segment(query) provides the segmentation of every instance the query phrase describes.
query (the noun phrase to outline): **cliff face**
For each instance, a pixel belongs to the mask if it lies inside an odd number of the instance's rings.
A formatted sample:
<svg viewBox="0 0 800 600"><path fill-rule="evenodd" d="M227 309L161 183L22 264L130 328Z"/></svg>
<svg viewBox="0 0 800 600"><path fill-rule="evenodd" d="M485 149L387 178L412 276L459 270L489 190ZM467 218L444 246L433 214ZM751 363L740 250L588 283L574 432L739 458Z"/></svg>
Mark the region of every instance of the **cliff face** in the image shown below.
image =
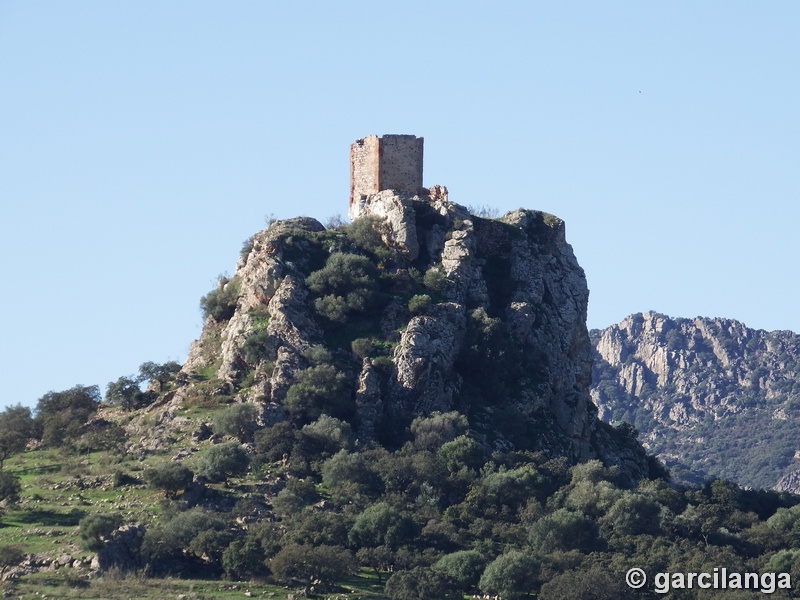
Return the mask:
<svg viewBox="0 0 800 600"><path fill-rule="evenodd" d="M603 420L626 420L637 427L646 446L667 462L679 477L691 481L716 476L726 477L745 485L794 490L797 444L797 435L800 431L800 338L793 332L753 330L731 319L675 319L654 313L632 315L616 325L591 333L595 356L592 396Z"/></svg>
<svg viewBox="0 0 800 600"><path fill-rule="evenodd" d="M243 251L233 276L211 294L214 308L199 340L194 343L181 375L184 382L173 397L150 410L161 411L161 421L174 420L182 407L216 401L252 402L259 407L263 425L290 418L299 423L325 412L351 420L362 443L401 444L400 432L416 416L455 410L467 415L474 435L493 447L541 450L579 460L597 457L618 466L633 479L647 474L645 452L624 432L600 423L589 395L592 354L585 320L588 292L584 275L565 239L564 222L549 214L527 210L516 210L497 220L480 218L447 199L446 189L436 186L426 197L408 196L386 191L367 197L353 208L354 224L329 231L314 219L300 218L277 222L258 234Z"/></svg>

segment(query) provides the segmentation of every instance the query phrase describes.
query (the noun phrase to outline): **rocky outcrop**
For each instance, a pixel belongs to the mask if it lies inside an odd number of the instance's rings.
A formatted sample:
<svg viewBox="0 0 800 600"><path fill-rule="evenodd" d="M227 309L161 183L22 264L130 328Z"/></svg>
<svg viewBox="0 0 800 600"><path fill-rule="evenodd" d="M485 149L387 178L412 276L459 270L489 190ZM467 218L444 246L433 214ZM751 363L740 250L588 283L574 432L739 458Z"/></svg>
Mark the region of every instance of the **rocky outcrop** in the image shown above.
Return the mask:
<svg viewBox="0 0 800 600"><path fill-rule="evenodd" d="M623 448L622 438L599 423L589 395L591 348L585 323L588 294L585 278L566 239L564 221L542 212L519 209L497 220L473 216L466 208L450 201L445 188L436 185L427 195L411 196L388 191L361 198L353 214L367 218L387 251L359 245L365 234L350 238L347 229L325 230L316 220L304 218L278 222L256 235L242 253L233 278L222 282L216 294L231 304L207 319L201 338L194 344L182 372L183 382L168 405L159 407L163 414L211 393L260 406L261 424L268 425L290 417L285 399L301 373L313 374L312 349L324 345L345 384L335 389L349 390L350 400L336 399L338 414L345 414L349 402L360 443L384 442L416 416L455 410L471 416L474 434L491 446L536 449L568 455L573 461L599 457L637 478L646 474L647 462L641 447ZM323 268L329 256L338 252L369 257L381 275L371 284L369 300L346 288L339 297L310 289L307 277ZM350 306L350 313L321 313L320 304ZM350 274L330 281L329 286L346 286Z"/></svg>
<svg viewBox="0 0 800 600"><path fill-rule="evenodd" d="M629 421L639 429L642 441L689 481L717 476L730 477L742 484L758 487L771 487L795 467L797 447L791 441L800 431L800 386L796 381L800 368L800 337L791 332L754 330L735 320L716 318L673 318L653 312L633 315L616 325L592 333L595 356L592 396L602 418L609 421ZM794 479L790 477L778 486L783 489Z"/></svg>

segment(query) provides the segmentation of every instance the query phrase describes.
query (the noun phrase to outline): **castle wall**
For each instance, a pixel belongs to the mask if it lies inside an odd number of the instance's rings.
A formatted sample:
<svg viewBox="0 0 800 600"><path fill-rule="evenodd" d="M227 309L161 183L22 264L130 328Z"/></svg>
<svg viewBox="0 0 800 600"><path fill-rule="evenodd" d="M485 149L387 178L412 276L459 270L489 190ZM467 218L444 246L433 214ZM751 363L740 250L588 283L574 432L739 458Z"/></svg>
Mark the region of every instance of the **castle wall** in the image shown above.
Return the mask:
<svg viewBox="0 0 800 600"><path fill-rule="evenodd" d="M390 189L409 194L418 194L422 184L423 162L423 138L418 138L412 135L386 135L381 138L379 169L379 190Z"/></svg>
<svg viewBox="0 0 800 600"><path fill-rule="evenodd" d="M374 194L380 191L379 184L379 171L380 141L377 136L372 135L358 140L351 145L350 155L351 183L350 205L361 196Z"/></svg>
<svg viewBox="0 0 800 600"><path fill-rule="evenodd" d="M350 207L363 196L375 194L382 190L391 189L406 194L417 194L422 186L423 158L423 139L412 135L386 135L380 138L372 135L358 140L351 145L350 155L351 169L351 186Z"/></svg>

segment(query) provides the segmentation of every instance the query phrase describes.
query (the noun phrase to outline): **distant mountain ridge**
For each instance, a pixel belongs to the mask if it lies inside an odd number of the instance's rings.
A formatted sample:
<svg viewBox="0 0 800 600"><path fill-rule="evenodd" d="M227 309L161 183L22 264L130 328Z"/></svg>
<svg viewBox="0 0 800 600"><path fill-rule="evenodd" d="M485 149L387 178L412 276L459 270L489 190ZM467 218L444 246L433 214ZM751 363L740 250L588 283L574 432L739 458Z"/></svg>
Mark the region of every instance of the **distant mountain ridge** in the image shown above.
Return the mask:
<svg viewBox="0 0 800 600"><path fill-rule="evenodd" d="M594 348L592 396L602 419L612 422L627 421L639 429L641 441L670 467L677 481L695 482L714 477L725 477L746 486L780 489L797 493L800 489L796 472L800 467L800 335L789 331L754 330L735 320L720 318L673 318L653 312L631 315L617 325L589 332Z"/></svg>

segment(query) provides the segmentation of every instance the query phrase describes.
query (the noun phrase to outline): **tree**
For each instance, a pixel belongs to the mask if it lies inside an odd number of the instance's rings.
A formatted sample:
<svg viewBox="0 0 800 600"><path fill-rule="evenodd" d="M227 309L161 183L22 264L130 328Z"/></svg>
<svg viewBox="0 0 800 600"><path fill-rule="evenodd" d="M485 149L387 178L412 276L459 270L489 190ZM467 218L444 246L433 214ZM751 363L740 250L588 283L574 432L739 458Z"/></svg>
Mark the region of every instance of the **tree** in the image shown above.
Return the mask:
<svg viewBox="0 0 800 600"><path fill-rule="evenodd" d="M394 549L411 539L414 533L413 523L396 509L383 501L372 505L365 509L357 518L349 534L350 543L357 547L375 547L385 545Z"/></svg>
<svg viewBox="0 0 800 600"><path fill-rule="evenodd" d="M464 596L453 588L452 583L447 576L443 573L422 567L417 567L410 570L396 572L388 580L385 586L385 591L391 600L461 600Z"/></svg>
<svg viewBox="0 0 800 600"><path fill-rule="evenodd" d="M308 545L299 545L291 544L286 546L277 553L269 563L270 569L277 580L283 583L304 583L315 579L320 581L324 588L329 589L333 583L358 571L358 566L352 554L344 548L336 546L321 545L316 547Z"/></svg>
<svg viewBox="0 0 800 600"><path fill-rule="evenodd" d="M0 502L15 503L19 500L19 495L21 488L19 477L15 473L0 472Z"/></svg>
<svg viewBox="0 0 800 600"><path fill-rule="evenodd" d="M465 592L470 590L476 587L485 568L487 563L486 559L479 551L473 550L462 550L444 556L437 561L432 567L434 571L443 573L449 577L458 587L460 591Z"/></svg>
<svg viewBox="0 0 800 600"><path fill-rule="evenodd" d="M544 517L535 523L531 528L529 539L533 548L544 554L559 550L568 550L572 549L587 550L594 546L596 539L596 523L581 513L562 508Z"/></svg>
<svg viewBox="0 0 800 600"><path fill-rule="evenodd" d="M513 550L498 557L488 565L480 579L479 586L482 591L491 594L498 594L503 598L509 600L515 600L525 597L533 588L539 574L539 566L538 561L528 554L518 550Z"/></svg>
<svg viewBox="0 0 800 600"><path fill-rule="evenodd" d="M230 442L209 447L197 463L197 473L214 482L224 482L230 477L244 473L248 467L249 458L247 454L238 442Z"/></svg>
<svg viewBox="0 0 800 600"><path fill-rule="evenodd" d="M178 492L184 491L192 482L194 475L192 471L187 467L179 462L166 461L153 467L145 472L145 479L149 485L160 489L164 491L167 498L174 498Z"/></svg>
<svg viewBox="0 0 800 600"><path fill-rule="evenodd" d="M253 404L241 403L237 403L230 406L217 415L214 421L214 431L237 438L243 443L251 441L257 426L258 411Z"/></svg>
<svg viewBox="0 0 800 600"><path fill-rule="evenodd" d="M100 394L98 386L87 386L77 385L72 388L59 392L49 392L38 400L35 413L34 426L44 445L55 447L65 445L74 441L79 434L81 428L98 409L100 401Z"/></svg>
<svg viewBox="0 0 800 600"><path fill-rule="evenodd" d="M33 422L30 409L19 405L7 407L0 415L0 473L2 473L4 461L11 456L23 451L29 438L33 436Z"/></svg>
<svg viewBox="0 0 800 600"><path fill-rule="evenodd" d="M108 536L122 524L122 517L118 514L90 513L81 519L79 524L80 536L87 550L96 551L103 547L103 538Z"/></svg>

